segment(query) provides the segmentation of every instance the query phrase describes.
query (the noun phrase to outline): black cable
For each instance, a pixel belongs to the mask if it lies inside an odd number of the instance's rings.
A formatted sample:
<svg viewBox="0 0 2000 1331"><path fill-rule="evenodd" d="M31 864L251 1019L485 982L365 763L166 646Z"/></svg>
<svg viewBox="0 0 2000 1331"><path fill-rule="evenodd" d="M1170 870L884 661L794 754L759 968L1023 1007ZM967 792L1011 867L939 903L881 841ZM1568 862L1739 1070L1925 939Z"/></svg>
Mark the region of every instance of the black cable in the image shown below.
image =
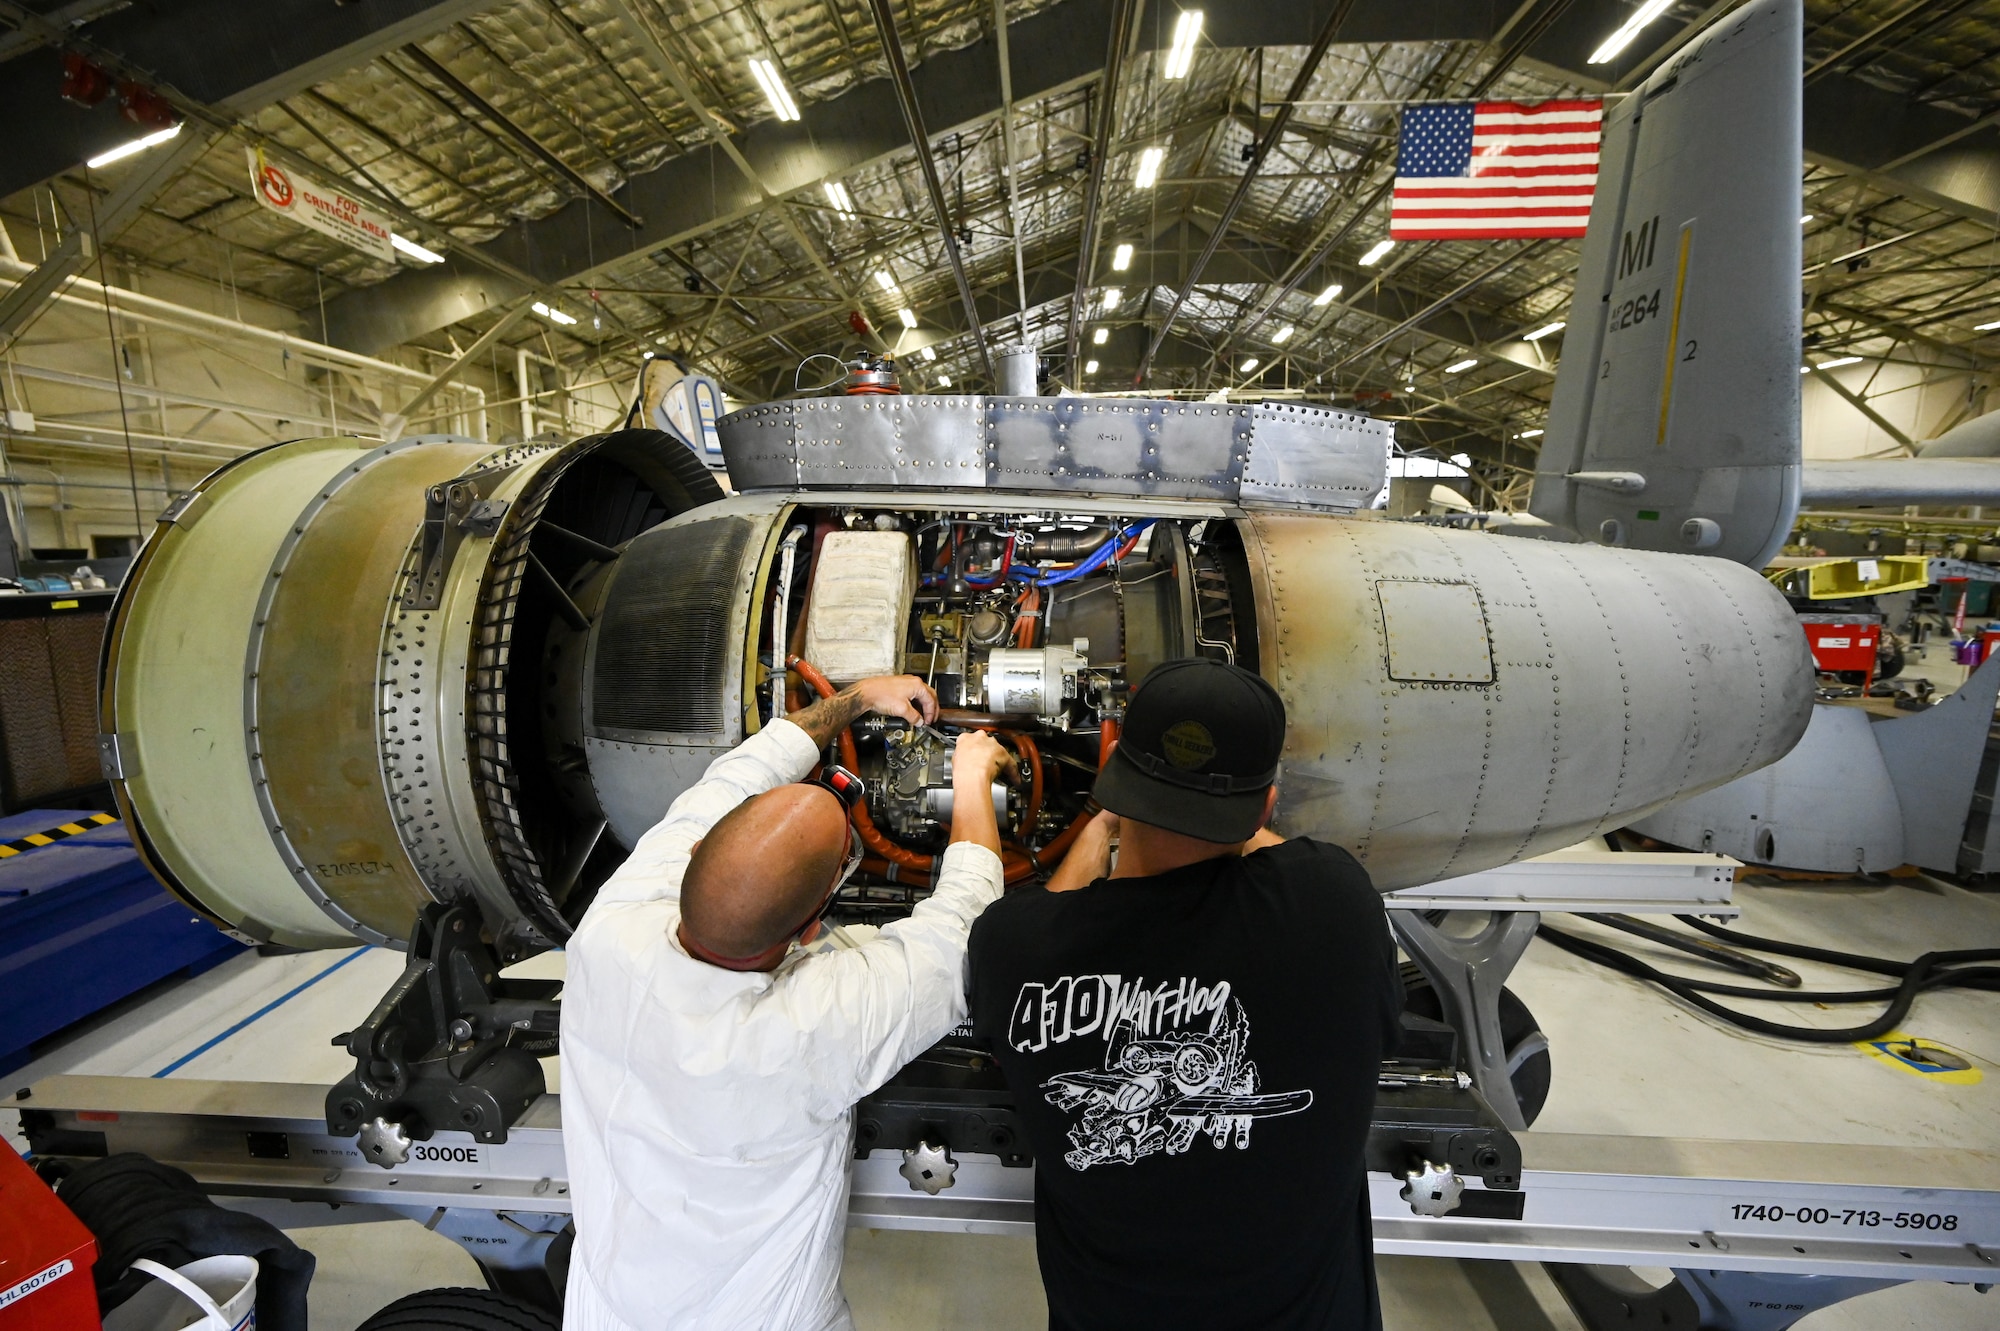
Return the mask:
<svg viewBox="0 0 2000 1331"><path fill-rule="evenodd" d="M1565 951L1662 987L1693 1006L1738 1027L1777 1038L1824 1044L1867 1042L1894 1029L1907 1016L1918 994L1930 989L1952 987L2000 990L2000 965L1965 965L1961 963L2000 963L2000 948L1930 952L1907 964L1741 935L1706 925L1702 928L1739 946L1900 976L1900 982L1892 988L1850 991L1759 990L1669 974L1614 948L1564 932L1544 922L1537 932ZM1888 1000L1889 1005L1873 1022L1840 1030L1786 1025L1740 1012L1708 998L1708 993L1763 1001L1835 1003Z"/></svg>

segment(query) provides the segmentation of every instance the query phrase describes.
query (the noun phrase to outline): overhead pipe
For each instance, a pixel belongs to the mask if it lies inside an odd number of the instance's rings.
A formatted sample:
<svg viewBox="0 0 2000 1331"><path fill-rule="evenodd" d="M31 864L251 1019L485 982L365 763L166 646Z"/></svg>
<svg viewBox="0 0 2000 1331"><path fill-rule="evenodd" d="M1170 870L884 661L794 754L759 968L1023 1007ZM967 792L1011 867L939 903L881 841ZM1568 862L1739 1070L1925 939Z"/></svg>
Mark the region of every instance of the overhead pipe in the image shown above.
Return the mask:
<svg viewBox="0 0 2000 1331"><path fill-rule="evenodd" d="M1139 11L1135 0L1116 0L1107 48L1099 107L1079 234L1078 268L1071 296L1067 334L1065 375L1073 387L1079 380L1081 315L1090 287L1096 247L1099 210L1115 121L1117 91L1125 55Z"/></svg>
<svg viewBox="0 0 2000 1331"><path fill-rule="evenodd" d="M906 59L887 0L870 0L870 6L889 66L892 81L913 145L939 230L983 372L990 383L994 375L970 282L952 229L950 215L929 146L929 139Z"/></svg>
<svg viewBox="0 0 2000 1331"><path fill-rule="evenodd" d="M1264 161L1283 136L1298 102L1303 99L1331 43L1353 8L1355 0L1339 0L1303 61L1282 104L1269 125L1227 206L1214 224L1206 244L1189 270L1140 361L1132 381L1135 387L1143 384L1153 359L1167 337L1173 323L1244 203ZM1074 356L1075 325L1072 321L1072 352Z"/></svg>

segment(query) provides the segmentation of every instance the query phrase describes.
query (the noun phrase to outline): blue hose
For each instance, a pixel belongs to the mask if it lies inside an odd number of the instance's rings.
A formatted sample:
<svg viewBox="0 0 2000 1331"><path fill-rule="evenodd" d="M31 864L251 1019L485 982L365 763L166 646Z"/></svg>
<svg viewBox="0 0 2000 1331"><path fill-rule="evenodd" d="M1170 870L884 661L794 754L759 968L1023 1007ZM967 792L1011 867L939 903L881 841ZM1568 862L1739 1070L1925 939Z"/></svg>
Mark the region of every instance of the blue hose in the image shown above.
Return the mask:
<svg viewBox="0 0 2000 1331"><path fill-rule="evenodd" d="M1148 519L1136 523L1113 536L1091 555L1073 568L1038 578L1023 570L1021 577L1036 587L1045 587L1077 579L1095 572L1111 561L1120 547L1127 541L1148 529L1156 520Z"/></svg>

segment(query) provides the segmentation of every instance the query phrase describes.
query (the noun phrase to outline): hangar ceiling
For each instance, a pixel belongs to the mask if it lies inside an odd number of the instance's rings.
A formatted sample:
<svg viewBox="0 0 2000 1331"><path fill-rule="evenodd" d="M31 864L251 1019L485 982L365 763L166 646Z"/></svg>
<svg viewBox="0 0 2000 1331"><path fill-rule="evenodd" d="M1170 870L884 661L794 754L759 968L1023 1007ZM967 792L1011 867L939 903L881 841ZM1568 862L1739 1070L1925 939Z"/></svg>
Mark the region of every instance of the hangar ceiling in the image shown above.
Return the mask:
<svg viewBox="0 0 2000 1331"><path fill-rule="evenodd" d="M0 171L0 216L46 249L145 167L144 156L93 172L80 159L133 136L110 103L86 111L58 97L65 51L155 89L214 139L110 243L127 262L262 295L301 312L302 326L356 352L532 343L578 369L668 350L711 370L743 398L780 397L815 381L803 358L868 342L898 349L923 387L984 388L957 282L868 5L831 0L410 0L139 3L0 0L0 111L11 145ZM1637 7L1617 0L1212 0L1188 78L1161 77L1178 7L1134 0L881 0L907 62L964 275L989 338L1026 339L1057 358L1057 377L1089 392L1127 388L1154 339L1147 391L1333 398L1397 420L1404 445L1471 454L1494 490L1508 492L1531 461L1561 339L1522 336L1565 315L1576 242L1422 242L1360 262L1384 232L1398 111L1408 100L1620 93L1734 4L1677 3L1613 63L1588 65L1588 52ZM1804 306L1809 350L1987 374L2000 301L1994 226L2000 202L2000 17L1971 0L1807 0ZM409 236L447 256L438 266L378 260L267 212L251 197L244 147L252 144L383 205ZM800 114L777 119L750 64L775 66ZM1215 235L1262 139L1289 113L1219 238ZM1155 186L1133 181L1140 152L1164 149ZM565 326L517 313L535 299L576 318ZM1330 47L1312 69L1301 68L1337 9ZM1170 328L1160 320L1193 278Z"/></svg>

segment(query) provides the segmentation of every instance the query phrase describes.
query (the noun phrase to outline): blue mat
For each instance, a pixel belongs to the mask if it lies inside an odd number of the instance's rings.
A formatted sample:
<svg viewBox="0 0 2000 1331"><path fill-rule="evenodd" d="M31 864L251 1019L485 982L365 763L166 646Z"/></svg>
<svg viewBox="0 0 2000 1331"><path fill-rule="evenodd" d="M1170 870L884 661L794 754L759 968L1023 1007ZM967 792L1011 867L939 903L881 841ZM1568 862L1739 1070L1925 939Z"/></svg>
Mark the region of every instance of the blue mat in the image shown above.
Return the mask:
<svg viewBox="0 0 2000 1331"><path fill-rule="evenodd" d="M26 1064L38 1042L171 975L200 973L244 948L167 894L140 862L122 823L89 827L89 810L35 810L0 818L0 846L24 847L0 860L0 1075ZM58 838L45 845L23 844L31 835L48 833ZM76 835L59 832L65 824L87 828Z"/></svg>

